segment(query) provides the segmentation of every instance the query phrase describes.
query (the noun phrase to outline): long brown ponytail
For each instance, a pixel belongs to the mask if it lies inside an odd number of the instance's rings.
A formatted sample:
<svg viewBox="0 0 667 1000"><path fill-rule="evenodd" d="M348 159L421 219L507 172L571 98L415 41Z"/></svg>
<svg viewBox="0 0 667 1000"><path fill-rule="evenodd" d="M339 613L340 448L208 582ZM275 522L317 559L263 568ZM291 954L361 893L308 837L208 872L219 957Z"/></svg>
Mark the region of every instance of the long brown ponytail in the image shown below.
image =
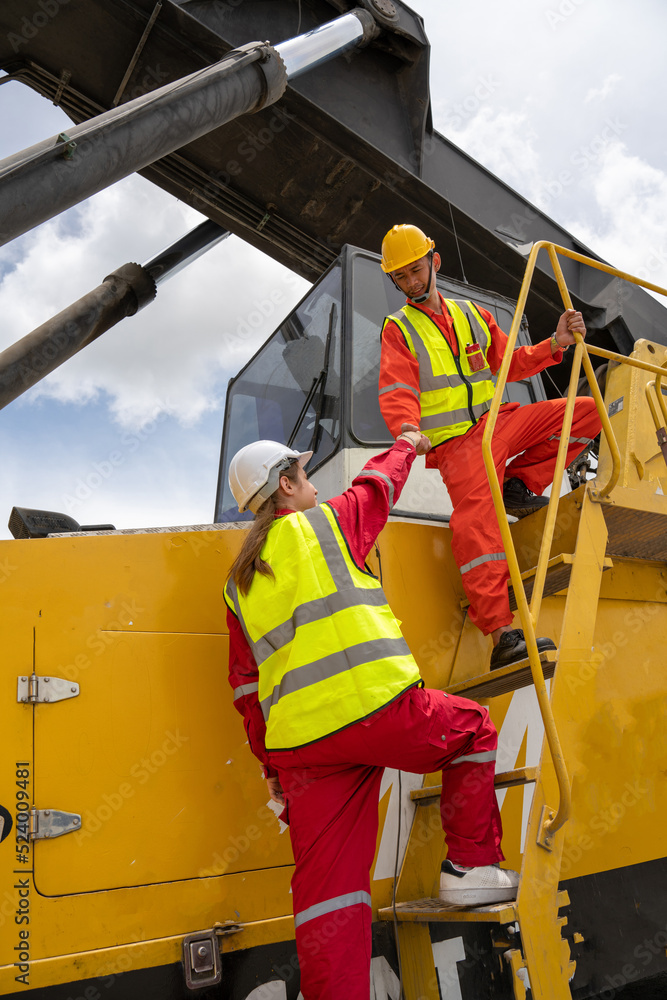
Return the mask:
<svg viewBox="0 0 667 1000"><path fill-rule="evenodd" d="M247 595L256 571L268 577L275 577L271 565L260 557L260 553L274 520L276 511L280 504L280 490L278 489L264 502L257 513L242 547L229 572L229 576L243 595ZM299 462L295 461L280 474L286 476L293 484L298 482Z"/></svg>

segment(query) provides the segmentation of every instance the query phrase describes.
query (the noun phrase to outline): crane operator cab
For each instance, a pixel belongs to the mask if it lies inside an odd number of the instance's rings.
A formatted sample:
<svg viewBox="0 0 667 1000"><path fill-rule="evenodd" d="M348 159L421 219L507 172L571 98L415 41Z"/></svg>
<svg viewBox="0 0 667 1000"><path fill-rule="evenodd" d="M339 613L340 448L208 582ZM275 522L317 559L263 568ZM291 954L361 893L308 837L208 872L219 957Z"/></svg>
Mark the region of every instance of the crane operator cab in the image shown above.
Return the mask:
<svg viewBox="0 0 667 1000"><path fill-rule="evenodd" d="M215 516L215 523L252 519L251 513L239 514L226 477L232 456L244 445L262 438L279 440L299 451L313 450L308 473L323 500L348 487L366 460L390 446L393 440L382 417L378 401L378 381L380 361L380 334L383 318L401 307L406 300L380 268L378 255L347 245L342 253L236 377L230 381L227 395ZM392 516L448 521L452 507L437 469L426 469L421 461L416 464ZM473 299L493 314L502 330L509 331L515 303L501 295L438 274L437 287L446 297ZM537 376L507 385L504 399L530 403L547 398L541 379ZM531 344L525 317L518 338L518 344Z"/></svg>

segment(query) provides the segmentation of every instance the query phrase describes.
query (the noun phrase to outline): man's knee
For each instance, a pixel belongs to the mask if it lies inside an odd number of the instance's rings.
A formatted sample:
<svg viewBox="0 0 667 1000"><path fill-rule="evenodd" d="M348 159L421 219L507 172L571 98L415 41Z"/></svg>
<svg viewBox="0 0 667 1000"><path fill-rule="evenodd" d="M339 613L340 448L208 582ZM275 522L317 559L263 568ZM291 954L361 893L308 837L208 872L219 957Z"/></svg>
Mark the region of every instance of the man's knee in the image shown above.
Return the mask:
<svg viewBox="0 0 667 1000"><path fill-rule="evenodd" d="M577 397L575 404L575 417L585 420L590 421L599 427L601 422L600 416L597 410L595 399L592 397Z"/></svg>

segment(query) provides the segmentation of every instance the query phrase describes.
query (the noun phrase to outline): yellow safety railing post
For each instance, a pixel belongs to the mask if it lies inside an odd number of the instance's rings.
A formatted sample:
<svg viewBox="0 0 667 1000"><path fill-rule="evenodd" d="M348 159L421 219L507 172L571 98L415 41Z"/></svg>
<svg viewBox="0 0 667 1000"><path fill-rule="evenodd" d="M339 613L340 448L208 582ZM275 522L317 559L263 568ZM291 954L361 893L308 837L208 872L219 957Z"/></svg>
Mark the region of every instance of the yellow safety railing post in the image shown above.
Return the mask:
<svg viewBox="0 0 667 1000"><path fill-rule="evenodd" d="M582 338L578 336L575 348L571 374L554 472L552 489L547 510L542 544L540 548L534 580L530 608L533 627L537 626L552 539L554 533L559 501L560 485L564 473L570 434L573 419L577 387L584 348ZM547 247L565 309L573 308L570 296L554 249L552 245Z"/></svg>
<svg viewBox="0 0 667 1000"><path fill-rule="evenodd" d="M515 549L507 520L500 486L491 448L491 442L497 419L511 359L539 249L551 245L544 241L534 244L530 253L503 359L497 378L496 390L487 418L483 436L482 452L513 586L528 652L534 686L556 775L559 791L559 808L548 824L548 832L555 833L569 816L571 798L569 780L551 707L537 647L535 631L521 576Z"/></svg>
<svg viewBox="0 0 667 1000"><path fill-rule="evenodd" d="M589 356L593 354L652 372L657 378L647 386L647 398L651 387L655 388L658 405L667 423L667 405L663 396L661 380L667 374L663 368L586 344L583 337L575 332L575 349L561 434L543 535L534 581L531 606L529 607L504 506L502 492L494 462L491 443L517 337L539 251L547 249L565 308L573 308L570 295L557 256L562 255L640 286L667 296L666 289L578 253L545 241L538 241L531 249L515 310L502 363L497 376L496 389L488 414L483 436L482 453L527 647L532 676L559 789L559 803L557 811L544 826L544 836L540 842L544 844L568 819L571 806L570 785L537 648L535 630L539 614L558 507L560 486L564 471L580 369L583 365L601 421L602 430L608 443L612 460L612 471L608 481L603 487L591 491L591 497L602 500L614 489L620 474L620 453ZM658 409L648 399L657 427L659 423Z"/></svg>

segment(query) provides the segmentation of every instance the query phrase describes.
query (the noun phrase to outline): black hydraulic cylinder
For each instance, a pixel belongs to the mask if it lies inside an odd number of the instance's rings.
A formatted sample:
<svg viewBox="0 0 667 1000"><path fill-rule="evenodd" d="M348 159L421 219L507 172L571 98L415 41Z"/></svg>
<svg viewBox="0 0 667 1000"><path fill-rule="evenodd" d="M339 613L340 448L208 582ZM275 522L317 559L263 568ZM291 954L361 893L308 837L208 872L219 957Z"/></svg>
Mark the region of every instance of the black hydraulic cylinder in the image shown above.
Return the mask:
<svg viewBox="0 0 667 1000"><path fill-rule="evenodd" d="M156 293L155 282L144 268L134 263L128 263L104 279L103 283L14 344L0 354L0 409L5 406L125 317L132 315L154 298Z"/></svg>
<svg viewBox="0 0 667 1000"><path fill-rule="evenodd" d="M287 75L280 55L267 43L255 42L234 50L218 63L111 110L60 135L56 140L46 140L3 161L0 165L0 246L130 174L137 171L241 115L255 111L276 101L286 89Z"/></svg>

